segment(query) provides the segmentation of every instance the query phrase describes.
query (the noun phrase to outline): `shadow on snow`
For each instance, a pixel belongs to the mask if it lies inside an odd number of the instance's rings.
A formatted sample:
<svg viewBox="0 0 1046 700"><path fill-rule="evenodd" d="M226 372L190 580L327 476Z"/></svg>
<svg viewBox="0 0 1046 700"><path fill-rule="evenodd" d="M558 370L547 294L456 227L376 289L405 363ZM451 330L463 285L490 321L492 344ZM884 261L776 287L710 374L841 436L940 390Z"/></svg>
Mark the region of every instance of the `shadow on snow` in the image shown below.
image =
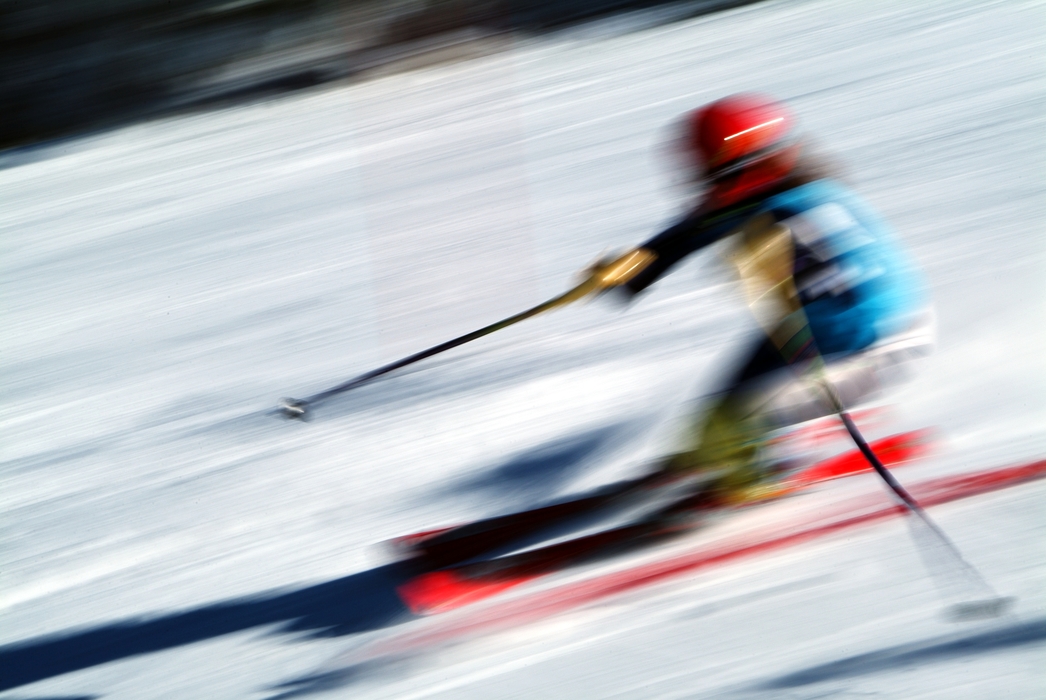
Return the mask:
<svg viewBox="0 0 1046 700"><path fill-rule="evenodd" d="M283 622L287 623L278 631L284 633L311 631L310 636L338 636L371 630L405 621L411 617L395 593L395 587L406 576L397 565L392 564L342 578L284 593L233 600L149 619L127 620L85 630L41 638L0 648L0 690L5 690L59 675L138 655L172 648L260 626Z"/></svg>
<svg viewBox="0 0 1046 700"><path fill-rule="evenodd" d="M788 674L760 686L768 690L777 690L802 686L830 680L859 676L932 663L952 660L1046 641L1046 617L964 636L950 635L916 643L901 645L842 659Z"/></svg>
<svg viewBox="0 0 1046 700"><path fill-rule="evenodd" d="M410 577L409 567L395 563L289 592L276 592L221 602L181 612L140 619L129 619L83 630L64 632L0 647L0 691L122 659L186 645L261 626L283 623L274 633L293 634L307 633L306 638L350 635L384 628L414 619L396 593L396 588ZM625 438L617 425L545 445L516 457L485 474L454 486L453 491L489 496L513 491L530 498L549 492L579 470L579 465L612 442Z"/></svg>
<svg viewBox="0 0 1046 700"><path fill-rule="evenodd" d="M587 431L582 434L554 441L518 455L495 468L454 480L440 490L443 494L481 499L485 503L518 509L532 507L559 494L570 481L576 478L601 455L610 454L643 432L644 422L639 420L616 423Z"/></svg>

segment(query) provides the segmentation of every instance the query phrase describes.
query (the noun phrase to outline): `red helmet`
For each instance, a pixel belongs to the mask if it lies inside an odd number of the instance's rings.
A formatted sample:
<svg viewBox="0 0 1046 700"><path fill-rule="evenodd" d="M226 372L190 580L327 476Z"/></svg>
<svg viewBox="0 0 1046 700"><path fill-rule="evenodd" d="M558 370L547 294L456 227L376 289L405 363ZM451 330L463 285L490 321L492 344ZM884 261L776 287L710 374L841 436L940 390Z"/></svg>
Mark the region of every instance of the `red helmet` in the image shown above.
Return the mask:
<svg viewBox="0 0 1046 700"><path fill-rule="evenodd" d="M794 168L800 148L795 133L795 119L788 108L771 98L755 94L738 94L721 99L692 112L686 119L685 144L702 176L712 184L712 196L721 204L728 204L766 189L784 178Z"/></svg>

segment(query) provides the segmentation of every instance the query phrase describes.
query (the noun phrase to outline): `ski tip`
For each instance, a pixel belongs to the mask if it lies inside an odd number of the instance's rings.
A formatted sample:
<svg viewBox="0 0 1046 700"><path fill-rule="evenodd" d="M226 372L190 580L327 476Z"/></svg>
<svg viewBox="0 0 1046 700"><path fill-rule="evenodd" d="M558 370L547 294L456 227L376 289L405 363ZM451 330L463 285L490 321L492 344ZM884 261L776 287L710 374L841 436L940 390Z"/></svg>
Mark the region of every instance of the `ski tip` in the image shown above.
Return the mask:
<svg viewBox="0 0 1046 700"><path fill-rule="evenodd" d="M280 403L279 409L282 416L289 419L309 420L310 416L309 405L307 401L290 398L283 398Z"/></svg>
<svg viewBox="0 0 1046 700"><path fill-rule="evenodd" d="M399 586L397 592L400 598L415 615L427 615L458 607L471 597L472 590L467 581L459 577L454 571L436 571L422 574Z"/></svg>
<svg viewBox="0 0 1046 700"><path fill-rule="evenodd" d="M964 602L951 606L947 611L947 616L950 621L961 622L999 617L1010 609L1016 600L1014 597L1000 596L993 598Z"/></svg>
<svg viewBox="0 0 1046 700"><path fill-rule="evenodd" d="M403 603L416 615L431 615L456 609L485 599L529 580L530 576L504 578L470 578L453 569L445 569L425 573L415 577L397 587L397 593Z"/></svg>

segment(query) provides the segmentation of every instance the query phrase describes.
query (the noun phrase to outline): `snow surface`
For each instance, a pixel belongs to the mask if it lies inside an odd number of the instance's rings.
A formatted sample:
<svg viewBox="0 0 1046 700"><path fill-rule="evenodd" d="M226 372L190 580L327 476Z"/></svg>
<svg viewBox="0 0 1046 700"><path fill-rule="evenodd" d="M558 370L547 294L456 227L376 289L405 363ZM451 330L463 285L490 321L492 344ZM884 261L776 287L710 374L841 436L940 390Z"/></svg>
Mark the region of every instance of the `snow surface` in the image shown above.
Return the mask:
<svg viewBox="0 0 1046 700"><path fill-rule="evenodd" d="M708 390L752 324L714 254L694 258L627 310L603 300L539 317L324 405L312 423L280 421L270 411L280 396L309 394L379 364L527 308L569 287L573 274L604 250L639 243L680 212L684 198L664 155L672 121L692 106L739 89L766 90L790 101L822 145L850 165L852 182L894 223L932 280L938 305L940 350L919 380L892 397L891 431L937 425L946 440L935 458L901 472L908 479L1026 461L1046 455L1046 369L1043 138L1046 128L1041 2L799 2L764 3L679 23L622 33L620 20L520 42L512 52L262 104L150 123L8 156L0 173L3 309L1 642L2 698L470 697L736 698L1030 698L1046 696L1046 529L1041 482L932 509L933 515L1001 591L1019 598L1013 614L989 623L949 625L902 522L888 522L698 574L530 625L330 681L317 674L354 650L440 618L412 621L391 593L397 574L378 543L396 535L527 505L634 471L670 444L690 398Z"/></svg>

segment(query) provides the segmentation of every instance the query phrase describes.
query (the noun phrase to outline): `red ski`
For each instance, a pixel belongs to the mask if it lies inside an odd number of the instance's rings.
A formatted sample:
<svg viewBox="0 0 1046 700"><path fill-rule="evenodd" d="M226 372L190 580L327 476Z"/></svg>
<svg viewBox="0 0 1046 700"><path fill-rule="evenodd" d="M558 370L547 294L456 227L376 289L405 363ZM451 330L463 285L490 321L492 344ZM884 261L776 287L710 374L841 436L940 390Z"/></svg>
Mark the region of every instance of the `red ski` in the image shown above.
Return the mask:
<svg viewBox="0 0 1046 700"><path fill-rule="evenodd" d="M593 496L459 526L434 530L399 538L396 542L410 545L413 552L434 569L413 578L399 587L399 595L415 614L430 614L452 609L483 599L540 576L575 565L650 545L690 530L700 523L701 515L718 507L698 493L678 501L638 522L553 544L483 561L460 563L555 522L603 507L652 487L657 480L648 478L614 485ZM760 501L792 494L827 480L873 471L859 451L854 450L819 462L792 475ZM924 430L895 435L873 443L872 447L885 465L896 466L920 457L930 449L930 433Z"/></svg>

